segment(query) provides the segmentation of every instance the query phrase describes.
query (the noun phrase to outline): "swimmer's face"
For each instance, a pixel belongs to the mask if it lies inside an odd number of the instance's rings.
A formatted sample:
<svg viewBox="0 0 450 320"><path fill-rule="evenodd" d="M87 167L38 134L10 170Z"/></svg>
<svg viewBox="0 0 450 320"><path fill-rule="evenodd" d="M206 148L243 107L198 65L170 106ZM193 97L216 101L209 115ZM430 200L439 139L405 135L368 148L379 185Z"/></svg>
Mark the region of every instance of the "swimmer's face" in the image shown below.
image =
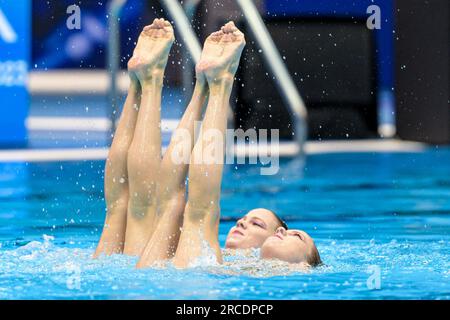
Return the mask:
<svg viewBox="0 0 450 320"><path fill-rule="evenodd" d="M225 248L236 249L261 248L260 247L268 237L272 236L280 225L279 221L271 211L264 209L254 209L249 212L242 218L238 220L236 225L230 230L226 240Z"/></svg>
<svg viewBox="0 0 450 320"><path fill-rule="evenodd" d="M291 263L305 263L314 266L320 263L320 257L314 242L312 238L305 232L300 230L287 230L282 227L280 227L273 236L269 237L264 243L261 248L261 258L266 259L277 259Z"/></svg>

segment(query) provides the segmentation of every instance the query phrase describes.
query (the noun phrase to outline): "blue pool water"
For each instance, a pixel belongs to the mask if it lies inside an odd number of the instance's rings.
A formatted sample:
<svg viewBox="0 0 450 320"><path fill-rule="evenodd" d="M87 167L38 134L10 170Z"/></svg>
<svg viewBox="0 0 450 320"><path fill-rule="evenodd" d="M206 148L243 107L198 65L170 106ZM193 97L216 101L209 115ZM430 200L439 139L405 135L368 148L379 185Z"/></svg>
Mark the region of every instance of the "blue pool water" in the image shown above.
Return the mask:
<svg viewBox="0 0 450 320"><path fill-rule="evenodd" d="M223 245L226 233L237 218L253 207L268 207L282 215L292 228L302 228L314 237L325 265L307 273L285 271L284 265L276 269L273 264L249 260L224 266L206 266L183 271L168 269L137 270L133 268L136 259L120 255L94 260L90 258L98 240L103 223L105 210L103 199L103 161L35 163L0 163L0 299L195 299L199 298L220 299L450 299L450 150L434 149L423 153L401 153L331 154L308 156L304 170L301 160L283 160L279 174L272 176L260 176L258 166L227 167L224 177L222 199L222 220L219 239ZM380 270L380 290L367 285L368 277L375 277Z"/></svg>

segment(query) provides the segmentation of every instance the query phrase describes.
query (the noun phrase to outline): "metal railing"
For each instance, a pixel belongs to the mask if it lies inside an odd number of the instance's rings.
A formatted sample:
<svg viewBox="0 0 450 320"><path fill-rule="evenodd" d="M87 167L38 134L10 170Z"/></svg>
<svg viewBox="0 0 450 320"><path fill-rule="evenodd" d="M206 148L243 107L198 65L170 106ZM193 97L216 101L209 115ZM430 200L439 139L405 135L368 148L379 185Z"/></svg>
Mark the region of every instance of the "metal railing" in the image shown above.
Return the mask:
<svg viewBox="0 0 450 320"><path fill-rule="evenodd" d="M183 8L178 0L160 0L161 4L163 5L165 9L172 18L176 28L177 32L179 33L184 44L187 49L192 57L195 66L200 59L202 48L200 43L190 23L187 15ZM193 1L188 1L188 9L192 17L195 12L196 8L200 1L191 0ZM233 113L231 108L229 105L228 110L228 121L231 126L234 121L233 117Z"/></svg>
<svg viewBox="0 0 450 320"><path fill-rule="evenodd" d="M193 85L192 81L193 77L193 70L195 66L195 62L189 63L189 54L188 50L183 47L182 53L183 59L187 64L184 69L182 81L183 87L187 94L191 94L193 91ZM192 22L197 8L202 0L185 0L183 6L188 20Z"/></svg>
<svg viewBox="0 0 450 320"><path fill-rule="evenodd" d="M255 5L252 0L236 0L254 36L257 43L262 51L262 55L273 76L275 83L281 94L283 100L288 107L294 121L295 139L298 143L301 151L306 140L307 126L307 111L304 103L290 75L286 66L283 61L281 56Z"/></svg>
<svg viewBox="0 0 450 320"><path fill-rule="evenodd" d="M112 123L111 130L115 129L116 120L120 112L118 103L117 76L118 72L120 69L120 16L122 9L128 0L113 0L109 2L108 10L108 31L107 66L110 83L108 93L108 104L110 107L109 117Z"/></svg>
<svg viewBox="0 0 450 320"><path fill-rule="evenodd" d="M172 18L184 44L190 53L195 64L199 61L201 53L201 45L193 29L183 8L178 0L160 0L161 3Z"/></svg>

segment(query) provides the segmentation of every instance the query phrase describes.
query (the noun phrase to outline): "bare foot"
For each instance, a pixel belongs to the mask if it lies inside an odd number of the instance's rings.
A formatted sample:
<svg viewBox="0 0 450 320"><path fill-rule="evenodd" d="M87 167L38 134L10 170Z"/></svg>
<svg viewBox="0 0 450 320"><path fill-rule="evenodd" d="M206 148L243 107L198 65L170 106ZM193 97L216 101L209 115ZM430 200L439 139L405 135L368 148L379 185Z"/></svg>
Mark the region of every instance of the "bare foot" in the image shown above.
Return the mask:
<svg viewBox="0 0 450 320"><path fill-rule="evenodd" d="M204 75L209 83L225 79L229 79L232 80L237 69L242 51L246 43L245 40L244 35L235 25L231 20L221 28L221 30L213 33L206 39L200 60L196 67L197 76Z"/></svg>
<svg viewBox="0 0 450 320"><path fill-rule="evenodd" d="M174 41L174 34L173 29L170 23L161 18L159 19L155 19L151 25L144 27L144 28L139 37L138 42L131 58L128 63L128 68L131 77L136 76L141 83L150 79L155 75L162 75L167 62L170 49Z"/></svg>

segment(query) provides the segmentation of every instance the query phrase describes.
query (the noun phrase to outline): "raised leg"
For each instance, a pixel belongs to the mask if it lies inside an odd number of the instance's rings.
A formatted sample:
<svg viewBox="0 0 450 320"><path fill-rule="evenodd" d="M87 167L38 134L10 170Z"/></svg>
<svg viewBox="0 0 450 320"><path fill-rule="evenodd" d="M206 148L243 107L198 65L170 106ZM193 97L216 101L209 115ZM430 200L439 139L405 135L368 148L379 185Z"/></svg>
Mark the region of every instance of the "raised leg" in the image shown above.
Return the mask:
<svg viewBox="0 0 450 320"><path fill-rule="evenodd" d="M233 22L229 22L219 31L214 33L206 40L200 61L197 67L197 72L205 74L209 87L210 95L202 129L202 135L195 144L190 161L189 172L189 194L184 213L183 226L175 256L173 262L176 267L185 267L202 255L214 254L218 262L223 261L218 240L218 228L220 217L220 194L225 148L225 135L227 120L227 110L234 77L245 42L243 34L235 27Z"/></svg>
<svg viewBox="0 0 450 320"><path fill-rule="evenodd" d="M142 91L141 103L134 135L128 154L129 195L124 253L131 255L140 255L153 232L156 212L156 189L161 159L161 136L160 123L161 95L164 70L167 63L169 52L174 39L173 29L169 22L159 19L155 19L152 25L145 27L139 38L137 46L129 63L129 69L133 70L137 76L141 85Z"/></svg>
<svg viewBox="0 0 450 320"><path fill-rule="evenodd" d="M129 191L127 165L127 156L129 148L133 138L140 103L141 89L137 78L130 72L131 82L123 109L106 162L104 186L107 213L103 231L94 256L96 257L103 253L107 255L118 253L122 253L124 245Z"/></svg>
<svg viewBox="0 0 450 320"><path fill-rule="evenodd" d="M203 106L207 97L208 92L205 78L203 74L197 74L197 79L193 95L176 130L172 136L171 141L164 155L160 168L161 178L157 186L158 207L157 214L158 220L156 229L142 254L137 266L138 268L150 266L156 261L163 260L173 257L177 246L183 219L183 213L185 205L185 184L189 161L194 141L195 122L200 120Z"/></svg>

